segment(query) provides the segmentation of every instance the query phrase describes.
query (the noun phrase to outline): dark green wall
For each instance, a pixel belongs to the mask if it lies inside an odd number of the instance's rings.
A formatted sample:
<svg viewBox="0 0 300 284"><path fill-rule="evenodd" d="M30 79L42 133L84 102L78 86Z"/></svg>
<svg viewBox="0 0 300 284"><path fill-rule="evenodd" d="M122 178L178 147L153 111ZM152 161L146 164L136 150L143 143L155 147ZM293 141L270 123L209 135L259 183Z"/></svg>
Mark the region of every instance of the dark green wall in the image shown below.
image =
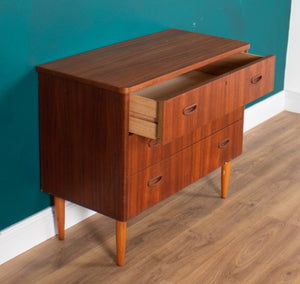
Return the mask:
<svg viewBox="0 0 300 284"><path fill-rule="evenodd" d="M47 0L0 0L0 7L0 182L0 230L49 206L50 198L39 191L38 107L38 95L36 65L81 52L162 30L172 27L247 41L251 43L251 52L262 55L273 54L277 55L276 68L275 93L283 89L283 85L290 6L290 0L179 0L126 0L117 1L109 0L63 0L59 1Z"/></svg>

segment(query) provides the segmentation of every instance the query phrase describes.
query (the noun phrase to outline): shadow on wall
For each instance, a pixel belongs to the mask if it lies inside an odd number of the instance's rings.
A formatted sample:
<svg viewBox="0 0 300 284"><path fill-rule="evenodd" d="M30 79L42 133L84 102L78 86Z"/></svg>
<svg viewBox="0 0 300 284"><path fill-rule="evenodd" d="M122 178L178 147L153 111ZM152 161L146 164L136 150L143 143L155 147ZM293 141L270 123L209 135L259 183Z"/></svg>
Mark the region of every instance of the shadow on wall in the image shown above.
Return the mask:
<svg viewBox="0 0 300 284"><path fill-rule="evenodd" d="M0 146L0 180L1 208L2 212L9 212L9 214L0 214L0 230L19 220L36 213L37 209L41 210L50 205L49 197L45 194L40 192L39 163L38 112L38 83L36 70L32 69L18 81L11 85L14 86L0 95L0 127L1 131Z"/></svg>

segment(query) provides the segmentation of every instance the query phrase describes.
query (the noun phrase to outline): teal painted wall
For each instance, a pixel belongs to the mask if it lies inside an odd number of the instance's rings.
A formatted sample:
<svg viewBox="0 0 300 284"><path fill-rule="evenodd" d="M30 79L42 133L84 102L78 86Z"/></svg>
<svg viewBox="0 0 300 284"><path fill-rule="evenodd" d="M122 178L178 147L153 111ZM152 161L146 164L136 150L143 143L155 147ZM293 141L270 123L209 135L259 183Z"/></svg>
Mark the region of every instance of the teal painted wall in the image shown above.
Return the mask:
<svg viewBox="0 0 300 284"><path fill-rule="evenodd" d="M41 210L50 205L50 198L39 190L38 106L38 86L35 65L125 40L166 29L171 27L247 41L251 43L250 52L262 55L273 54L277 55L276 68L275 93L283 89L284 74L290 7L290 0L188 0L184 1L170 0L120 0L64 0L60 1L46 0L0 0L0 174L0 230Z"/></svg>

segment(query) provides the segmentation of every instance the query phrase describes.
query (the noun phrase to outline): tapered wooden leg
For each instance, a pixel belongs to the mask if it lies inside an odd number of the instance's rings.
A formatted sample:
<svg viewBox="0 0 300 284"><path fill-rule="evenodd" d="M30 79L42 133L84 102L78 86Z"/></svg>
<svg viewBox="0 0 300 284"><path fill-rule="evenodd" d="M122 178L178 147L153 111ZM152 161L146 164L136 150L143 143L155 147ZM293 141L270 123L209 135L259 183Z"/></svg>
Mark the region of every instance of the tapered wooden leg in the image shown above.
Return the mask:
<svg viewBox="0 0 300 284"><path fill-rule="evenodd" d="M55 211L56 221L58 232L58 237L60 240L64 240L65 232L65 200L57 197L54 197Z"/></svg>
<svg viewBox="0 0 300 284"><path fill-rule="evenodd" d="M119 266L123 266L124 262L125 255L126 241L127 222L116 221L116 238L117 256L117 263Z"/></svg>
<svg viewBox="0 0 300 284"><path fill-rule="evenodd" d="M230 175L231 161L228 161L230 162L226 162L222 167L221 172L221 196L222 198L226 198L227 196L229 180Z"/></svg>

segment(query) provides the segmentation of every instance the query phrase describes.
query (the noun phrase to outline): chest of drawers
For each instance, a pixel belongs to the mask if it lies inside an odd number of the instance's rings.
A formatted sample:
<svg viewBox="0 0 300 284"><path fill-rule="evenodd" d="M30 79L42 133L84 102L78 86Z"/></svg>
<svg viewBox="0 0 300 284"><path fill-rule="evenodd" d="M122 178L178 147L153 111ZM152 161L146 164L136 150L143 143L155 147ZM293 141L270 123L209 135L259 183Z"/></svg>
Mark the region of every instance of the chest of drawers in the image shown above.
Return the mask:
<svg viewBox="0 0 300 284"><path fill-rule="evenodd" d="M221 175L222 181L221 196L226 198L230 171L230 161L242 153L244 105L273 90L275 56L262 57L248 54L249 43L173 29L157 33L94 50L38 66L39 80L40 150L41 180L41 190L54 195L59 236L60 240L64 238L64 200L69 200L115 219L118 263L123 266L126 240L126 221L187 186L217 168L222 167Z"/></svg>

